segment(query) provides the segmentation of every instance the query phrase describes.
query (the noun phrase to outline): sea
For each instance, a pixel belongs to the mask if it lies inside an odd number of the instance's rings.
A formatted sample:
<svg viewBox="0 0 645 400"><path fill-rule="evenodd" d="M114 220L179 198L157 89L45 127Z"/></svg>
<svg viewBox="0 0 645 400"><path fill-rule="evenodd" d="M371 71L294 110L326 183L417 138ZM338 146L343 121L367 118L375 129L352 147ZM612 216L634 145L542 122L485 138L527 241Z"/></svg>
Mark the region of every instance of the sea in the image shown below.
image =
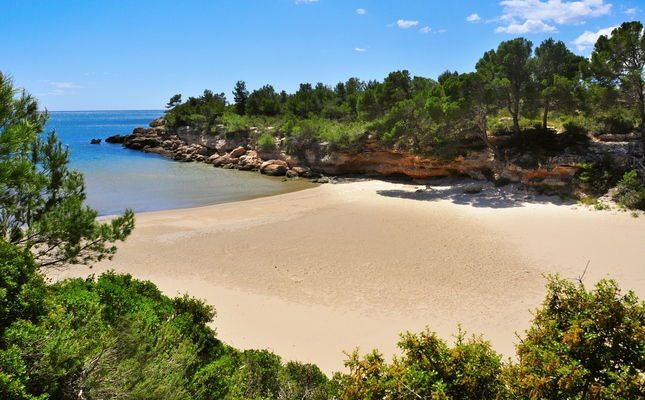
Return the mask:
<svg viewBox="0 0 645 400"><path fill-rule="evenodd" d="M133 110L129 111L93 111L49 112L50 118L46 127L47 131L54 129L61 140L70 150L70 167L84 173L87 197L86 204L95 209L103 216L121 214L128 208L138 212L145 212L202 206L244 200L294 191L313 186L304 180L286 181L282 178L268 177L254 172L219 169L205 163L188 163L176 162L162 156L126 149L119 144L104 143L105 138L117 134L128 135L138 126L147 127L152 120L163 115L163 110ZM102 139L101 144L91 144L91 139Z"/></svg>

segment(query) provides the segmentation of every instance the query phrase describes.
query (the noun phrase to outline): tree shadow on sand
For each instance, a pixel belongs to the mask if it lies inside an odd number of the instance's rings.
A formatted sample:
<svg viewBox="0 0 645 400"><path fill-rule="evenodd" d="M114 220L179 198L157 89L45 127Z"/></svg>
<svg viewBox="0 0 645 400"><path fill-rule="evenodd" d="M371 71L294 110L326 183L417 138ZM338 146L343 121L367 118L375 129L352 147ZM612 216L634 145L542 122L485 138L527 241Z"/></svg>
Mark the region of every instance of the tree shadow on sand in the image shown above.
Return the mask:
<svg viewBox="0 0 645 400"><path fill-rule="evenodd" d="M566 205L573 202L563 200L556 196L549 196L541 195L534 191L514 185L509 185L496 188L492 182L465 180L452 180L450 181L438 181L425 185L410 185L408 189L380 190L376 193L382 196L430 202L435 201L448 200L457 205L467 205L482 208L491 208L495 209L524 207L528 204L547 204Z"/></svg>

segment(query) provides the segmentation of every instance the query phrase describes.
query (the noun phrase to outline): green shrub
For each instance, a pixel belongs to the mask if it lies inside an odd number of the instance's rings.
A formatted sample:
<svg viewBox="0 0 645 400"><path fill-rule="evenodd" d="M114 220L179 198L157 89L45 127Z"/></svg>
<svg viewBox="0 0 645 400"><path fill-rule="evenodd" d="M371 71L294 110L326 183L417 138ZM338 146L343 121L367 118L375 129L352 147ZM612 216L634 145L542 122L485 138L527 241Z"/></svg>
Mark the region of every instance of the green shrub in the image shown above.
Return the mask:
<svg viewBox="0 0 645 400"><path fill-rule="evenodd" d="M222 116L221 120L224 125L227 132L238 132L247 131L250 125L249 122L249 118L245 116L241 116L232 112L227 112Z"/></svg>
<svg viewBox="0 0 645 400"><path fill-rule="evenodd" d="M358 123L347 124L343 124L333 121L326 121L320 134L320 140L328 143L330 150L334 151L341 150L347 150L356 147L358 140L363 136L364 130L362 124Z"/></svg>
<svg viewBox="0 0 645 400"><path fill-rule="evenodd" d="M642 398L645 381L645 304L641 303L633 292L622 294L615 281L600 280L590 292L584 286L556 276L551 276L547 285L548 291L542 307L534 312L532 324L517 346L518 363L508 367L505 372L506 387L510 390L506 398L513 399L631 399Z"/></svg>
<svg viewBox="0 0 645 400"><path fill-rule="evenodd" d="M628 133L634 129L633 121L627 118L617 115L611 115L598 118L598 121L600 125L598 134L623 134Z"/></svg>
<svg viewBox="0 0 645 400"><path fill-rule="evenodd" d="M612 199L622 206L628 209L638 209L645 210L645 188L636 171L632 170L633 171L626 172L618 183L612 195Z"/></svg>
<svg viewBox="0 0 645 400"><path fill-rule="evenodd" d="M567 122L563 124L564 132L570 134L570 135L580 137L582 140L582 136L587 137L588 133L588 129L585 127L576 123L572 122Z"/></svg>
<svg viewBox="0 0 645 400"><path fill-rule="evenodd" d="M477 336L468 337L460 328L454 347L450 348L445 341L437 337L435 333L427 330L419 334L407 333L402 335L398 346L404 354L388 365L381 354L375 350L361 359L357 351L353 351L345 365L351 370L348 375L337 374L334 379L342 386L341 398L349 399L495 399L503 393L502 370L501 356L492 349L490 343Z"/></svg>
<svg viewBox="0 0 645 400"><path fill-rule="evenodd" d="M624 171L614 165L614 164L610 156L605 156L600 162L594 163L582 163L578 165L580 168L577 178L579 182L587 186L590 191L599 194L604 194L616 185Z"/></svg>
<svg viewBox="0 0 645 400"><path fill-rule="evenodd" d="M501 148L513 150L517 151L521 153L529 152L537 155L552 156L563 151L568 148L586 145L589 139L584 130L578 127L570 126L571 130L567 130L559 134L554 129L542 129L540 126L522 130L519 135L515 135L511 137L502 144Z"/></svg>
<svg viewBox="0 0 645 400"><path fill-rule="evenodd" d="M265 151L270 151L274 149L275 149L275 139L271 134L265 133L261 135L257 141L257 145L260 150Z"/></svg>

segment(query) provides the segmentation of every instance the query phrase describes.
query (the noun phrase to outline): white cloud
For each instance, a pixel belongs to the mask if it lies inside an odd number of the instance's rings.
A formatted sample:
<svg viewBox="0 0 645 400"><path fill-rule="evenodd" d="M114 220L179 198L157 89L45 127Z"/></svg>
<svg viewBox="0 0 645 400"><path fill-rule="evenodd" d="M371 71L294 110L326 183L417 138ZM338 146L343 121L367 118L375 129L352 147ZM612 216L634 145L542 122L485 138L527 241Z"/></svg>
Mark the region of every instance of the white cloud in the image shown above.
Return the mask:
<svg viewBox="0 0 645 400"><path fill-rule="evenodd" d="M364 52L367 50L363 48L356 47L355 50L355 51L360 52Z"/></svg>
<svg viewBox="0 0 645 400"><path fill-rule="evenodd" d="M437 32L439 33L443 33L448 32L444 29L442 29Z"/></svg>
<svg viewBox="0 0 645 400"><path fill-rule="evenodd" d="M597 17L609 14L613 5L604 3L604 0L589 0L573 1L551 0L544 1L536 0L504 0L499 3L505 7L502 19L515 23L515 19L539 21L552 21L558 24L584 24L586 18Z"/></svg>
<svg viewBox="0 0 645 400"><path fill-rule="evenodd" d="M479 15L475 13L476 14L472 14L466 18L466 21L470 22L474 22L482 20L481 19Z"/></svg>
<svg viewBox="0 0 645 400"><path fill-rule="evenodd" d="M428 26L421 28L420 31L422 33L429 33L431 30L432 29Z"/></svg>
<svg viewBox="0 0 645 400"><path fill-rule="evenodd" d="M522 24L513 23L506 27L499 27L495 29L495 33L499 33L503 32L513 34L537 33L550 32L557 32L556 28L548 25L540 21L531 20L527 20Z"/></svg>
<svg viewBox="0 0 645 400"><path fill-rule="evenodd" d="M319 0L296 0L295 3L298 4L302 4L302 3L306 4L316 2Z"/></svg>
<svg viewBox="0 0 645 400"><path fill-rule="evenodd" d="M636 14L637 10L636 8L630 8L625 11L625 14L632 16L634 16Z"/></svg>
<svg viewBox="0 0 645 400"><path fill-rule="evenodd" d="M73 83L69 82L50 82L50 84L62 89L81 88L81 86L79 86Z"/></svg>
<svg viewBox="0 0 645 400"><path fill-rule="evenodd" d="M583 52L589 47L594 45L600 36L604 35L609 37L614 29L618 27L616 26L607 28L601 29L595 33L590 31L586 31L580 36L572 41L570 42L576 46L579 52Z"/></svg>
<svg viewBox="0 0 645 400"><path fill-rule="evenodd" d="M362 15L366 14L366 9L360 8L356 10L357 14Z"/></svg>
<svg viewBox="0 0 645 400"><path fill-rule="evenodd" d="M419 22L417 21L403 20L398 20L396 24L400 27L405 29L418 25Z"/></svg>

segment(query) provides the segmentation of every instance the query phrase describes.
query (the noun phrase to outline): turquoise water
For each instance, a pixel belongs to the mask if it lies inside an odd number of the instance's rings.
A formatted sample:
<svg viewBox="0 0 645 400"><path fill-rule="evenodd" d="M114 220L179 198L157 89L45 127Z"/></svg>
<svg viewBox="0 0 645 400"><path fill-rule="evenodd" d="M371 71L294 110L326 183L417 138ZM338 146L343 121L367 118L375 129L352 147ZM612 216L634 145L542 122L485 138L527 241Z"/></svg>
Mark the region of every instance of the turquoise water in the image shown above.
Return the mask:
<svg viewBox="0 0 645 400"><path fill-rule="evenodd" d="M82 172L85 176L87 197L87 204L98 210L100 215L110 215L121 213L127 208L142 212L199 206L229 202L276 194L303 188L303 182L285 182L281 179L267 177L257 173L218 169L204 163L179 163L159 156L125 149L119 144L102 143L98 145L89 144L92 138L103 139L115 134L129 135L136 126L147 126L151 120L164 114L162 110L142 111L101 111L51 112L47 130L54 128L62 142L70 147L71 155L71 167Z"/></svg>

